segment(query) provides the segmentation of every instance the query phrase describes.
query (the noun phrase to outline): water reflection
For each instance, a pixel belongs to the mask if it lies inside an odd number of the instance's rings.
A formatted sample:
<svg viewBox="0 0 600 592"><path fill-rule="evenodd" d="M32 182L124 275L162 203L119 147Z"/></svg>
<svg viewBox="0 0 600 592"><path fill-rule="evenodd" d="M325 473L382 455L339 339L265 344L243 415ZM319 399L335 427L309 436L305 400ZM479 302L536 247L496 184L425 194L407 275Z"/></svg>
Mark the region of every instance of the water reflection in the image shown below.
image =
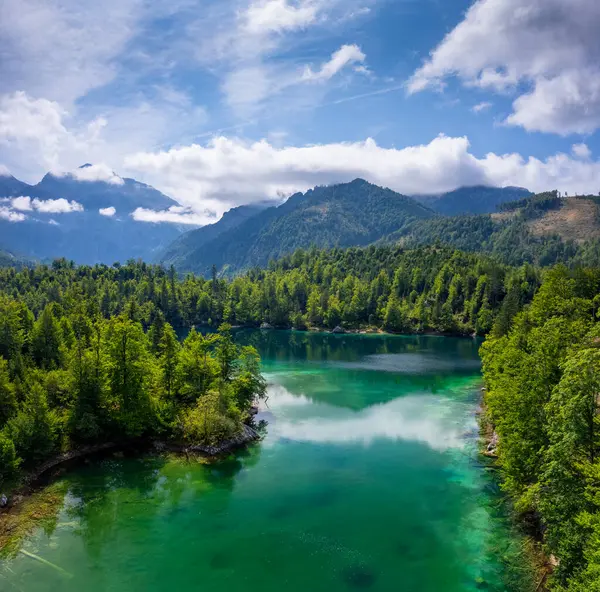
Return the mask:
<svg viewBox="0 0 600 592"><path fill-rule="evenodd" d="M328 333L319 333L288 331L262 331L242 330L236 333L236 341L242 344L254 345L259 351L266 362L275 361L279 363L288 361L347 362L358 361L368 356L378 355L427 353L441 356L447 359L462 360L469 359L479 363L477 354L481 341L477 339L451 338L421 335L405 336L396 336L379 334L365 335L350 334L342 335L335 335Z"/></svg>
<svg viewBox="0 0 600 592"><path fill-rule="evenodd" d="M338 408L324 403L315 404L309 397L293 394L281 385L272 385L269 389L269 424L267 444L274 444L278 438L321 444L345 444L354 443L368 445L377 440L403 440L423 443L433 449L442 451L451 448L461 448L464 444L464 433L475 426L475 420L471 413L469 405L449 398L424 394L415 394L396 399L386 403L367 407L357 412Z"/></svg>

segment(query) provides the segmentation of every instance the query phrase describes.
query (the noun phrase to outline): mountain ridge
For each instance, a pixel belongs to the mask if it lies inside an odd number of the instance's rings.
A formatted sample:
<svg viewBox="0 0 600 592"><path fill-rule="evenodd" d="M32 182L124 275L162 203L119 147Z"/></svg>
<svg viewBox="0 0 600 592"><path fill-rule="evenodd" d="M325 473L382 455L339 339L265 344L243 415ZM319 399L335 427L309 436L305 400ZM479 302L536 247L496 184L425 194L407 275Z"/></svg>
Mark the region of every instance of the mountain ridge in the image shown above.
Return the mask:
<svg viewBox="0 0 600 592"><path fill-rule="evenodd" d="M356 179L352 182L326 186L319 186L302 193L293 194L284 204L266 209L242 222L230 236L226 231L205 243L187 244L188 252L169 251L170 255L159 259L163 264L177 264L180 271L191 271L207 276L214 265L221 271L229 272L256 266L266 265L270 259L274 259L302 247L316 246L323 247L365 246L400 228L409 226L419 219L437 215L431 209L411 198L377 186L362 179Z"/></svg>

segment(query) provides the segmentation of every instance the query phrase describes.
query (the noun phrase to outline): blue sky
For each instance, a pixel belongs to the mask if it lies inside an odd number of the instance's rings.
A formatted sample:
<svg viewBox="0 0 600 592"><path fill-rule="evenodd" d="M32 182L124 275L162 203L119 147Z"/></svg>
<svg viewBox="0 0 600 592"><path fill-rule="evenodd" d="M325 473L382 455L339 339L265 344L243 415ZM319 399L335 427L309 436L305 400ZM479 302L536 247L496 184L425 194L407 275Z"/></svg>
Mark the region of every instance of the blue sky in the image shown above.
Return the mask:
<svg viewBox="0 0 600 592"><path fill-rule="evenodd" d="M466 184L523 185L535 190L558 188L571 192L600 192L600 39L600 4L595 0L209 0L104 0L4 0L0 34L0 169L34 183L48 170L63 174L88 161L97 165L84 176L112 181L112 170L150 183L177 199L187 209L168 214L147 212L144 219L201 222L238 204L284 196L320 183L347 181L358 175L405 193L440 192Z"/></svg>

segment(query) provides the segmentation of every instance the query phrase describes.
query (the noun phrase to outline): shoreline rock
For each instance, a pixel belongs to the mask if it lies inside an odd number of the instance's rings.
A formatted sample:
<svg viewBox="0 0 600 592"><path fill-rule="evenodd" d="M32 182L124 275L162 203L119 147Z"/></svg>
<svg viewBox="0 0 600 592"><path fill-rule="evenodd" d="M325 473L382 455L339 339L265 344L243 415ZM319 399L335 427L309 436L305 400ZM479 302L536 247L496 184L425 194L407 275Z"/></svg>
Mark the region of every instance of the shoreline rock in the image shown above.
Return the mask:
<svg viewBox="0 0 600 592"><path fill-rule="evenodd" d="M244 424L241 431L231 438L215 446L207 445L189 445L170 442L166 442L158 441L154 442L154 448L159 451L167 450L173 452L190 453L198 453L210 456L218 456L244 446L253 442L260 440L261 436L255 429L248 425Z"/></svg>

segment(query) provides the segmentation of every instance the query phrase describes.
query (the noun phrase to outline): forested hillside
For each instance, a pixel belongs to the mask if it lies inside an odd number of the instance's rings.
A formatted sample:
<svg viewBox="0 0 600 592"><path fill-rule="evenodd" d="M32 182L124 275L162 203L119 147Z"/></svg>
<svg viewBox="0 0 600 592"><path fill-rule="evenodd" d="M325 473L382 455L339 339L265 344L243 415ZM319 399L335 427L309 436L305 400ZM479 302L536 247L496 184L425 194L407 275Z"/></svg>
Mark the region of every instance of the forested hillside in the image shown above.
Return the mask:
<svg viewBox="0 0 600 592"><path fill-rule="evenodd" d="M207 337L192 330L181 344L169 323L156 320L147 332L139 320L133 299L121 313L106 317L101 315L99 301L86 295L85 280L66 289L63 297L59 286L67 278L57 270L56 275L47 275L43 281L51 290L43 296L43 307L34 314L23 301L13 299L4 292L0 296L0 485L14 477L20 469L34 469L47 459L82 446L111 442L123 443L162 438L203 446L218 445L240 433L254 399L264 395L265 383L260 374L260 359L254 347L236 347L226 324ZM41 278L36 271L30 277Z"/></svg>
<svg viewBox="0 0 600 592"><path fill-rule="evenodd" d="M35 265L34 261L5 250L0 250L0 267L13 267L20 268L29 266L30 267Z"/></svg>
<svg viewBox="0 0 600 592"><path fill-rule="evenodd" d="M0 269L0 292L24 304L38 317L50 302L71 309L84 300L94 315L110 318L126 312L146 328L165 321L176 327L222 324L257 326L264 322L280 327L334 327L340 324L349 329L384 328L393 331L441 331L464 334L489 332L496 320L504 325L522 305L531 299L539 283L539 271L532 266L508 267L483 256L463 253L449 249L427 248L408 251L398 247L371 247L364 248L298 251L275 262L266 270L254 269L231 280L190 276L180 280L174 270L133 262L124 266L77 267L63 260L31 270Z"/></svg>
<svg viewBox="0 0 600 592"><path fill-rule="evenodd" d="M516 316L509 335L490 337L482 347L485 380L488 388L485 398L488 418L498 434L498 453L505 488L515 501L516 509L539 527L548 553L554 555L558 566L553 575L552 589L573 592L591 592L600 590L600 400L600 325L598 321L600 281L600 269L571 271L562 266L546 272L542 286L530 306Z"/></svg>
<svg viewBox="0 0 600 592"><path fill-rule="evenodd" d="M223 234L239 227L246 221L268 208L265 203L240 206L227 211L218 222L184 233L164 250L159 256L160 262L166 265L173 265L178 269L192 269L195 265L194 258L198 250Z"/></svg>
<svg viewBox="0 0 600 592"><path fill-rule="evenodd" d="M208 276L213 265L222 273L236 272L256 266L264 266L272 259L294 252L297 248L363 246L373 243L394 231L410 229L415 221L436 216L432 210L410 198L358 179L350 183L316 188L305 193L293 195L282 205L265 210L227 232L221 232L214 240L205 241L203 231L196 232L188 242L187 237L173 246L161 260L166 265L175 264L180 272L191 272Z"/></svg>
<svg viewBox="0 0 600 592"><path fill-rule="evenodd" d="M442 217L416 223L408 233L402 231L391 234L383 242L398 242L408 247L435 244L445 244L461 250L487 253L508 264L517 265L526 262L542 266L549 266L559 263L594 266L600 264L600 212L598 208L598 198L591 196L561 198L555 190L515 201L502 204L498 213L489 215Z"/></svg>
<svg viewBox="0 0 600 592"><path fill-rule="evenodd" d="M600 263L600 217L597 200L591 196L560 198L556 191L533 196L523 189L478 187L464 188L425 201L433 210L407 197L360 180L351 183L317 188L304 194L294 195L281 206L261 210L235 209L216 224L187 233L170 246L159 258L162 264L175 266L178 272L192 272L209 277L214 265L220 275L234 275L255 266L264 267L269 261L289 254L298 248L361 246L372 244L399 244L407 248L434 245L443 245L465 251L488 253L503 263L516 266L526 263L549 267L558 263L593 265ZM497 205L501 210L493 214L443 215L439 213L492 211Z"/></svg>

